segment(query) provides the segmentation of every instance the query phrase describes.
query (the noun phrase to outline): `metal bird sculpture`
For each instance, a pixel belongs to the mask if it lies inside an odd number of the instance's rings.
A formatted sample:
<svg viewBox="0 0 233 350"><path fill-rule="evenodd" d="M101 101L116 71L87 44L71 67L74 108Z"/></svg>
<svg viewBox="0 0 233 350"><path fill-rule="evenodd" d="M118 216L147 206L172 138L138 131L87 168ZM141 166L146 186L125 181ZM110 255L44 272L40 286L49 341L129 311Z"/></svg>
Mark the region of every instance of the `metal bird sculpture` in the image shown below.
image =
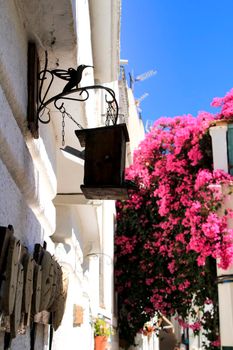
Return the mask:
<svg viewBox="0 0 233 350"><path fill-rule="evenodd" d="M50 72L59 78L65 80L69 81L68 82L65 86L63 90L63 92L67 92L71 91L74 87L77 87L80 82L82 78L82 74L84 69L88 67L90 67L94 68L93 66L85 65L79 65L76 71L74 68L69 68L68 70L64 70L60 69L53 70Z"/></svg>

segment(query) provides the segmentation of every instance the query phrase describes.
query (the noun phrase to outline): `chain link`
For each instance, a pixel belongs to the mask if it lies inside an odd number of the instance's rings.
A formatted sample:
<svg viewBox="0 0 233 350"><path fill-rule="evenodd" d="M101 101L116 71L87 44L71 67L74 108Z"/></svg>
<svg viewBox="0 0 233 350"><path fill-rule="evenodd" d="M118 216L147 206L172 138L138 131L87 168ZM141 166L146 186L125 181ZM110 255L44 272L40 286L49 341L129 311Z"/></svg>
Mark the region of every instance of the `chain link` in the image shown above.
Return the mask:
<svg viewBox="0 0 233 350"><path fill-rule="evenodd" d="M62 145L64 148L65 144L65 112L62 112Z"/></svg>
<svg viewBox="0 0 233 350"><path fill-rule="evenodd" d="M108 103L107 111L106 116L105 125L107 126L111 125L110 124L111 121L114 125L116 122L116 114L114 113L115 111L114 106L113 108L112 103Z"/></svg>
<svg viewBox="0 0 233 350"><path fill-rule="evenodd" d="M83 129L85 129L81 126L82 125L78 123L69 113L65 111L66 116L72 120L77 126L78 128Z"/></svg>
<svg viewBox="0 0 233 350"><path fill-rule="evenodd" d="M78 128L83 129L83 127L65 110L64 106L63 105L61 109L60 107L60 111L62 115L62 145L64 148L65 144L65 117L67 117L73 121L77 126Z"/></svg>

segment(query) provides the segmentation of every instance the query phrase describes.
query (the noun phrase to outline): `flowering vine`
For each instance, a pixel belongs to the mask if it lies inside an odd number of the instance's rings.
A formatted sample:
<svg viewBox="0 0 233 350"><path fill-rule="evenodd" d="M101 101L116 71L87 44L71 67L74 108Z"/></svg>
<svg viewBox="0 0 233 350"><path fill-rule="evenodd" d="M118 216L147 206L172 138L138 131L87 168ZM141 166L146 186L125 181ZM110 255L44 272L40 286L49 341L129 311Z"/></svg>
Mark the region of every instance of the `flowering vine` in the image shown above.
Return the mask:
<svg viewBox="0 0 233 350"><path fill-rule="evenodd" d="M115 280L119 302L119 318L120 336L128 340L132 345L135 334L143 329L143 325L158 311L168 316L176 315L182 325L186 324L187 317L191 315L194 321L188 326L196 333L202 328L205 333L207 341L205 348L218 349L218 323L216 269L216 258L221 268L226 269L233 263L233 230L228 228L227 222L233 213L228 209L219 216L219 210L224 200L224 195L220 185L228 184L232 180L232 176L220 170L213 171L211 141L208 130L210 125L217 118L230 118L233 114L233 89L225 97L212 100L214 105L222 108L217 116L202 111L196 118L190 115L172 118L160 118L154 125L134 155L133 165L127 169L127 178L137 183L138 191L131 193L129 200L117 202L117 230L115 240L116 261L115 268Z"/></svg>

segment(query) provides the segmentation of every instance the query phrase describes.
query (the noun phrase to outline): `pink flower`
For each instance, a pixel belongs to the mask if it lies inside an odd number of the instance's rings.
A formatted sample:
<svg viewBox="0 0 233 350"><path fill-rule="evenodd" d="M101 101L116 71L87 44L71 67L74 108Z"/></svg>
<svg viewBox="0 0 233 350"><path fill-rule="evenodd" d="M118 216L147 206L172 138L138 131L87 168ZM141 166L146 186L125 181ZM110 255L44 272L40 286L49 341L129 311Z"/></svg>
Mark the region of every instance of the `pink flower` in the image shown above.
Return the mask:
<svg viewBox="0 0 233 350"><path fill-rule="evenodd" d="M211 106L216 107L220 107L221 106L223 102L223 98L216 97L212 100L211 105Z"/></svg>
<svg viewBox="0 0 233 350"><path fill-rule="evenodd" d="M194 322L194 323L189 325L189 328L193 330L194 331L199 331L201 328L201 322L199 321L198 321Z"/></svg>
<svg viewBox="0 0 233 350"><path fill-rule="evenodd" d="M195 183L195 191L197 191L201 188L205 186L209 185L212 180L213 177L210 171L208 170L200 170L198 174L197 175Z"/></svg>
<svg viewBox="0 0 233 350"><path fill-rule="evenodd" d="M175 273L176 267L175 265L176 265L174 260L168 264L168 268L169 270L173 275L174 271Z"/></svg>
<svg viewBox="0 0 233 350"><path fill-rule="evenodd" d="M153 284L154 280L154 278L147 278L145 282L147 286L148 284L148 286L152 284Z"/></svg>
<svg viewBox="0 0 233 350"><path fill-rule="evenodd" d="M180 285L179 283L178 290L183 291L189 287L190 286L190 282L187 280L182 283Z"/></svg>
<svg viewBox="0 0 233 350"><path fill-rule="evenodd" d="M211 345L216 347L220 347L221 345L220 338L216 339L216 340L211 342Z"/></svg>
<svg viewBox="0 0 233 350"><path fill-rule="evenodd" d="M220 112L217 116L217 118L221 118L230 119L233 117L233 89L231 89L224 97L220 98L218 97L213 99L212 104L210 104L214 107L221 107L221 111Z"/></svg>
<svg viewBox="0 0 233 350"><path fill-rule="evenodd" d="M122 315L130 314L129 330L139 323L134 321L145 317L145 311L158 310L166 315L178 314L184 317L191 312L194 321L189 325L179 316L179 322L184 328L189 326L194 332L198 332L203 324L209 324L208 317L206 304L212 304L214 322L210 324L218 324L215 313L216 297L216 284L206 283L213 280L209 267L210 260L215 258L220 268L227 269L233 262L233 229L229 228L229 223L233 218L233 210L225 210L224 206L230 206L232 199L226 189L232 181L233 177L221 170L213 170L211 150L211 141L208 129L210 125L214 123L217 118L233 119L233 88L225 97L213 99L212 105L220 108L220 112L215 116L206 112L200 112L197 117L189 115L158 119L134 154L134 162L126 172L127 179L134 181L138 187L138 191L132 192L129 199L117 204L117 230L115 239L116 259L115 279L120 302L122 303ZM210 339L214 339L217 330L212 330ZM200 314L197 314L194 304L199 307ZM211 344L216 347L217 341ZM126 290L131 286L130 293Z"/></svg>
<svg viewBox="0 0 233 350"><path fill-rule="evenodd" d="M191 165L195 166L195 164L196 166L199 162L203 157L203 156L201 152L198 144L197 144L188 152L188 156L191 161Z"/></svg>

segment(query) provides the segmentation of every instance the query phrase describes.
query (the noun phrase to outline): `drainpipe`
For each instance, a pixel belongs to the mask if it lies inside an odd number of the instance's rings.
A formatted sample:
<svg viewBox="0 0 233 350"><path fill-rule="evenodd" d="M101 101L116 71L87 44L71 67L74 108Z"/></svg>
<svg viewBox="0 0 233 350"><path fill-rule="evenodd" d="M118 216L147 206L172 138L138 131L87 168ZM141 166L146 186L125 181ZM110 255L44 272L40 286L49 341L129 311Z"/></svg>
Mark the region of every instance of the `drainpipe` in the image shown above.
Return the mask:
<svg viewBox="0 0 233 350"><path fill-rule="evenodd" d="M233 265L229 269L223 270L217 267L218 285L219 311L220 324L220 328L221 350L233 350L233 331L232 333L233 325L233 279L229 276L233 274ZM228 124L223 121L215 126L210 127L209 129L212 140L213 159L214 169L221 169L228 173L228 159L227 136ZM231 200L229 204L225 203L225 208L233 205Z"/></svg>

